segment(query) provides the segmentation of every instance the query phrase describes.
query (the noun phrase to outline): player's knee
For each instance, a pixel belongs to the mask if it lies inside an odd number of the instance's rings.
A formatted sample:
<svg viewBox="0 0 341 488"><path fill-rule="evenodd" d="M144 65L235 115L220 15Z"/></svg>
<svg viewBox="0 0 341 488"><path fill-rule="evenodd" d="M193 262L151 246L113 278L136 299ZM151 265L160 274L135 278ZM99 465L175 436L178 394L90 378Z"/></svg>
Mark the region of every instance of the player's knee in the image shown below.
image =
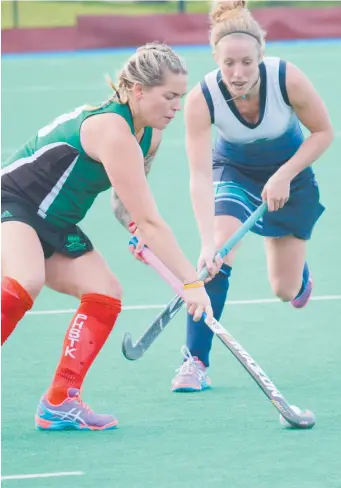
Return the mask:
<svg viewBox="0 0 341 488"><path fill-rule="evenodd" d="M12 277L17 280L24 289L31 297L34 300L39 294L43 287L45 283L45 276L43 275L36 276L32 277L15 278L15 276Z"/></svg>
<svg viewBox="0 0 341 488"><path fill-rule="evenodd" d="M292 301L297 295L298 291L297 287L293 286L292 285L287 283L280 280L276 280L272 282L272 288L274 293L281 301L286 302Z"/></svg>
<svg viewBox="0 0 341 488"><path fill-rule="evenodd" d="M113 274L111 278L108 283L108 293L105 293L108 295L120 300L122 300L123 294L123 290L122 286L118 280Z"/></svg>
<svg viewBox="0 0 341 488"><path fill-rule="evenodd" d="M219 216L215 218L215 232L214 237L217 250L220 249L226 242L240 227L242 225L240 221L234 217L230 216ZM224 262L232 267L235 257L236 253L242 243L238 242L233 248L224 259Z"/></svg>
<svg viewBox="0 0 341 488"><path fill-rule="evenodd" d="M90 290L86 292L82 291L81 295L88 293L97 293L103 295L109 296L117 299L122 300L123 293L123 289L120 283L114 274L108 274L106 278L101 282L95 285L96 286L92 285Z"/></svg>
<svg viewBox="0 0 341 488"><path fill-rule="evenodd" d="M230 265L228 266L232 266L234 262L236 254L239 249L240 245L240 243L238 243L233 249L229 251L229 253L225 256L224 261L224 263ZM223 233L219 235L215 234L215 240L216 248L219 249L223 246L230 237L230 236L231 235L227 236Z"/></svg>

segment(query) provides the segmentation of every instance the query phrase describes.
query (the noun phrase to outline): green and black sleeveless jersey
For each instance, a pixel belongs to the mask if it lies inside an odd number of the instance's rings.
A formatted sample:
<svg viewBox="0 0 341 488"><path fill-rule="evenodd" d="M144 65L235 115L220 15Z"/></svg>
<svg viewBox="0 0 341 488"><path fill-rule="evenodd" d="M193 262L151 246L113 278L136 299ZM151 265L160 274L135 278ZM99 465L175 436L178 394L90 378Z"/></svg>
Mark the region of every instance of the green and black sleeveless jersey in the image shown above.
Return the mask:
<svg viewBox="0 0 341 488"><path fill-rule="evenodd" d="M80 140L80 128L85 119L94 115L106 113L116 113L120 115L126 120L134 134L132 115L128 105L121 105L112 101L97 109L91 110L86 106L79 107L72 112L61 115L50 124L43 128L6 162L2 171L2 193L15 195L35 209L38 215L50 223L59 227L66 227L71 224L76 224L82 220L94 201L98 194L110 188L110 182L103 165L88 157L82 147ZM152 137L152 128L146 127L140 144L144 157L148 154Z"/></svg>

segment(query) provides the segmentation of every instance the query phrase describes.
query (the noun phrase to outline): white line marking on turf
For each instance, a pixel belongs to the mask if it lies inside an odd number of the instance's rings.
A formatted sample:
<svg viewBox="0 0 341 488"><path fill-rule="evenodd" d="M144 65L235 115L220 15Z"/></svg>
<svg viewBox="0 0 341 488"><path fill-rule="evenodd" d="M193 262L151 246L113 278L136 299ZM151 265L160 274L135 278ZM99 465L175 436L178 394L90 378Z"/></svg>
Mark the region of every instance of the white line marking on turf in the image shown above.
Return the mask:
<svg viewBox="0 0 341 488"><path fill-rule="evenodd" d="M11 480L26 479L47 478L53 477L72 476L80 476L84 475L84 472L79 471L76 471L72 472L62 472L50 473L34 474L3 476L2 475L1 480Z"/></svg>
<svg viewBox="0 0 341 488"><path fill-rule="evenodd" d="M281 303L280 299L272 298L266 299L261 299L237 300L231 300L226 302L226 306L251 305L258 304L262 304ZM165 308L167 304L152 304L148 305L135 305L122 307L124 311L144 310L161 309ZM75 313L76 309L58 309L56 310L47 310L33 311L27 313L33 315L47 315ZM323 296L316 296L311 298L312 301L322 301L341 300L341 295L325 295Z"/></svg>

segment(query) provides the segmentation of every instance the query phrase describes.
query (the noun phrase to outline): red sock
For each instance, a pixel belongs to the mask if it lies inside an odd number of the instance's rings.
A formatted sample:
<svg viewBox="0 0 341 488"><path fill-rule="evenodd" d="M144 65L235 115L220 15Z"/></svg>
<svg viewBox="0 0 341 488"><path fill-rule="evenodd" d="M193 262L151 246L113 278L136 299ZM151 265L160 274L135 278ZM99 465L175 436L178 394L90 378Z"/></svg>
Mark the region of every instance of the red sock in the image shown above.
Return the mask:
<svg viewBox="0 0 341 488"><path fill-rule="evenodd" d="M1 283L1 346L6 341L13 331L18 323L23 317L28 310L32 308L33 304L33 300L27 291L14 279L6 276Z"/></svg>
<svg viewBox="0 0 341 488"><path fill-rule="evenodd" d="M64 341L62 355L52 383L46 396L51 404L59 404L64 401L67 396L69 388L74 387L80 389L88 370L102 348L114 326L117 318L121 310L121 301L117 299L103 295L97 294L87 294L82 297L80 305L67 330Z"/></svg>

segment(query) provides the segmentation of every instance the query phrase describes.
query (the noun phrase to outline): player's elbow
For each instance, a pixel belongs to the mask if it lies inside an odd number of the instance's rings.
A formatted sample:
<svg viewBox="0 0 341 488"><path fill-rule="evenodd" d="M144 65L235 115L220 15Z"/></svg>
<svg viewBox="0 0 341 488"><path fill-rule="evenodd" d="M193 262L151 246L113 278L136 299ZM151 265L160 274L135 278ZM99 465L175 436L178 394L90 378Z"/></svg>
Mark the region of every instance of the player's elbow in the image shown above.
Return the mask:
<svg viewBox="0 0 341 488"><path fill-rule="evenodd" d="M324 151L328 149L331 145L334 139L334 132L332 127L327 127L321 134L320 143L320 147L323 148Z"/></svg>
<svg viewBox="0 0 341 488"><path fill-rule="evenodd" d="M154 215L150 216L142 217L135 222L141 234L147 238L148 237L157 232L159 232L163 230L167 225L163 219L158 215Z"/></svg>
<svg viewBox="0 0 341 488"><path fill-rule="evenodd" d="M320 129L323 129L319 132L322 133L326 144L330 145L333 142L334 138L334 130L332 125L330 121L326 121L326 122L322 128Z"/></svg>
<svg viewBox="0 0 341 488"><path fill-rule="evenodd" d="M334 131L332 126L330 126L325 132L326 142L329 147L332 143L334 139L335 135Z"/></svg>
<svg viewBox="0 0 341 488"><path fill-rule="evenodd" d="M322 152L326 151L330 146L332 143L334 139L334 132L332 126L326 126L326 127L316 131L316 132L312 133L313 137L315 140L316 145L319 149Z"/></svg>

